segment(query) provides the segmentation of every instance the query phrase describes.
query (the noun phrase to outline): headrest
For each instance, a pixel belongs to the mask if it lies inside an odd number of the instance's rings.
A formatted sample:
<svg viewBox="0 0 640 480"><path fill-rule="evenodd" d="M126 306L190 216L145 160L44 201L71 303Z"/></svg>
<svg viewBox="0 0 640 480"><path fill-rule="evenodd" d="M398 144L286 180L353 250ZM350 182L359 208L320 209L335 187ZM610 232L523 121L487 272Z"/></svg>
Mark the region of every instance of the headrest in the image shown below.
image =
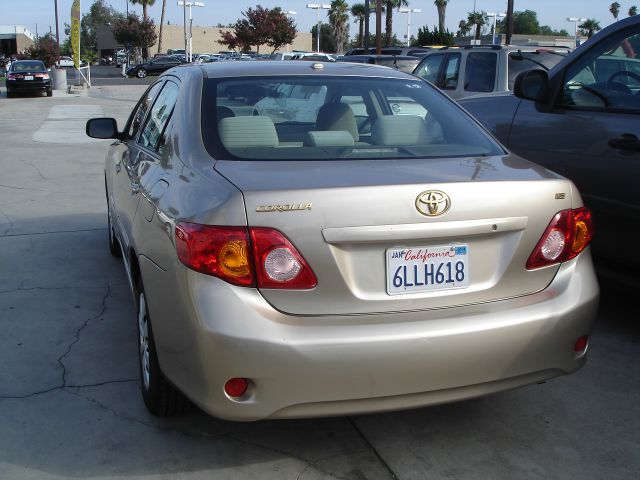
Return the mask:
<svg viewBox="0 0 640 480"><path fill-rule="evenodd" d="M428 133L426 123L422 117L414 115L386 115L378 118L372 128L371 137L372 143L379 145L408 145L425 144L430 142L430 137Z"/></svg>
<svg viewBox="0 0 640 480"><path fill-rule="evenodd" d="M346 147L354 145L354 139L351 133L345 130L338 130L334 131L312 131L308 132L304 140L304 146L321 147Z"/></svg>
<svg viewBox="0 0 640 480"><path fill-rule="evenodd" d="M348 105L343 103L330 103L322 106L318 111L318 115L316 121L316 125L319 130L331 131L336 130L348 131L352 136L355 142L359 140L358 129L354 113Z"/></svg>
<svg viewBox="0 0 640 480"><path fill-rule="evenodd" d="M270 117L264 116L239 116L237 117L229 117L221 119L218 123L218 131L221 141L225 148L232 149L251 147L275 147L279 144L277 133L274 124Z"/></svg>

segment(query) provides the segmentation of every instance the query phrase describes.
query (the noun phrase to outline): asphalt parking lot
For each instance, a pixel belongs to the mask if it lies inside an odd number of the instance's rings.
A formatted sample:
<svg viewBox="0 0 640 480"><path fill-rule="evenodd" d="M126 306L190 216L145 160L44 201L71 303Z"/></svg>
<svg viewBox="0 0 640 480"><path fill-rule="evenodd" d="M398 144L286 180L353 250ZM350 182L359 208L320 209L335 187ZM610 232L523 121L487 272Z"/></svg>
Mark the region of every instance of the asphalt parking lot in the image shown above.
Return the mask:
<svg viewBox="0 0 640 480"><path fill-rule="evenodd" d="M163 479L429 479L640 479L640 323L633 291L621 291L618 286L606 284L586 367L575 374L542 384L465 402L394 413L324 419L238 423L216 420L198 411L173 419L157 419L146 412L139 392L135 313L122 265L108 254L102 162L109 142L85 138L84 123L91 116L115 116L122 126L144 85L97 85L85 96L58 92L52 97L6 99L4 87L0 96L0 432L0 479Z"/></svg>

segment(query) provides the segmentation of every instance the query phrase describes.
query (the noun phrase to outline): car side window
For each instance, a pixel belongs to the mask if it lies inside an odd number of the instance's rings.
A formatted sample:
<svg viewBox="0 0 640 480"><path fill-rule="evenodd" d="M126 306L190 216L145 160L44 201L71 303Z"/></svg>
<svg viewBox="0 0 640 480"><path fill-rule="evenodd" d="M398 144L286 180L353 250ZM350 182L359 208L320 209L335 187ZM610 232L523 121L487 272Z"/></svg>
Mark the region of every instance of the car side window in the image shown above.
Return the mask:
<svg viewBox="0 0 640 480"><path fill-rule="evenodd" d="M132 139L136 136L139 129L150 106L161 87L163 82L158 82L145 92L143 97L129 119L127 131L128 138Z"/></svg>
<svg viewBox="0 0 640 480"><path fill-rule="evenodd" d="M640 34L634 32L615 36L602 42L575 63L567 68L563 84L562 92L558 102L561 107L596 108L636 111L640 110L640 58Z"/></svg>
<svg viewBox="0 0 640 480"><path fill-rule="evenodd" d="M446 61L444 71L444 77L443 84L442 88L446 90L455 90L458 85L459 72L461 57L462 56L458 53L454 54L449 54Z"/></svg>
<svg viewBox="0 0 640 480"><path fill-rule="evenodd" d="M171 81L167 81L150 111L143 129L138 141L141 146L153 150L158 150L162 145L161 137L170 117L176 102L179 90L178 85Z"/></svg>
<svg viewBox="0 0 640 480"><path fill-rule="evenodd" d="M497 54L493 52L470 52L467 57L466 62L465 82L464 91L483 92L492 92L495 86L497 65Z"/></svg>
<svg viewBox="0 0 640 480"><path fill-rule="evenodd" d="M430 82L435 84L437 80L438 74L443 61L445 59L445 55L441 54L437 54L433 55L429 55L420 66L418 70L414 73L418 76Z"/></svg>

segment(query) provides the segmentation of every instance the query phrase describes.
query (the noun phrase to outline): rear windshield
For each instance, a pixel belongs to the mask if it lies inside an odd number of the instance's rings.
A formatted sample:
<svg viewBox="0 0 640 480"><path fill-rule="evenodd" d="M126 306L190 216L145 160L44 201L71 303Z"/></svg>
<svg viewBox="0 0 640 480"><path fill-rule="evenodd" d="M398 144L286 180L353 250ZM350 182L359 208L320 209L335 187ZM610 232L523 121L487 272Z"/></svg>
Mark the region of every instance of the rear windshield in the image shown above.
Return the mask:
<svg viewBox="0 0 640 480"><path fill-rule="evenodd" d="M417 57L414 59L395 59L392 55L388 58L382 58L378 57L377 64L390 67L395 68L406 73L412 73L415 68L421 59Z"/></svg>
<svg viewBox="0 0 640 480"><path fill-rule="evenodd" d="M205 79L202 109L202 132L204 142L210 154L217 159L284 160L380 159L483 156L504 154L502 148L480 129L462 110L424 81L416 79L390 79L353 76L349 77L296 76L282 77L227 79Z"/></svg>
<svg viewBox="0 0 640 480"><path fill-rule="evenodd" d="M46 70L43 62L39 61L20 61L12 64L11 70L15 72L37 72Z"/></svg>
<svg viewBox="0 0 640 480"><path fill-rule="evenodd" d="M510 52L508 58L508 86L509 90L513 90L515 79L519 73L533 69L548 71L563 59L567 53L541 50L532 52Z"/></svg>

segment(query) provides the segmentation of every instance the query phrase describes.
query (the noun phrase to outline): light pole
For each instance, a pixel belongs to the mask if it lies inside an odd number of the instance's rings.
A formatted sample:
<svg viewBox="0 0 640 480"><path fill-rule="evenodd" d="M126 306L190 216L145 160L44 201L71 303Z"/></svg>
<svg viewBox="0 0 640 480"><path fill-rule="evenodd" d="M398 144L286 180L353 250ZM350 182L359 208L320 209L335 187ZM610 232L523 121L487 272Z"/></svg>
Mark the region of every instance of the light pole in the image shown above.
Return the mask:
<svg viewBox="0 0 640 480"><path fill-rule="evenodd" d="M410 33L411 17L411 13L420 13L422 9L413 9L407 8L401 7L403 8L398 8L399 13L406 13L408 14L407 21L407 39L406 46L410 46Z"/></svg>
<svg viewBox="0 0 640 480"><path fill-rule="evenodd" d="M310 9L316 9L317 13L317 52L320 53L320 36L321 32L320 9L330 10L331 5L327 4L318 4L310 3L305 6Z"/></svg>
<svg viewBox="0 0 640 480"><path fill-rule="evenodd" d="M578 23L582 23L586 21L587 20L586 18L568 17L566 20L569 22L573 22L574 24L574 30L575 38L574 36L575 42L575 48L579 47L578 46Z"/></svg>
<svg viewBox="0 0 640 480"><path fill-rule="evenodd" d="M185 55L188 62L192 62L192 7L204 7L204 3L196 1L192 2L178 1L177 4L179 6L183 6L184 35L185 37ZM186 8L190 9L189 10L189 31L188 42L187 40L186 17Z"/></svg>
<svg viewBox="0 0 640 480"><path fill-rule="evenodd" d="M486 14L487 17L491 17L493 18L492 31L492 44L496 44L495 33L497 18L502 18L506 17L506 13L498 13L490 12Z"/></svg>
<svg viewBox="0 0 640 480"><path fill-rule="evenodd" d="M292 16L297 15L297 13L298 12L289 10L289 11L284 12L287 14L285 15ZM286 47L286 51L289 52L289 48L290 44L287 44Z"/></svg>

